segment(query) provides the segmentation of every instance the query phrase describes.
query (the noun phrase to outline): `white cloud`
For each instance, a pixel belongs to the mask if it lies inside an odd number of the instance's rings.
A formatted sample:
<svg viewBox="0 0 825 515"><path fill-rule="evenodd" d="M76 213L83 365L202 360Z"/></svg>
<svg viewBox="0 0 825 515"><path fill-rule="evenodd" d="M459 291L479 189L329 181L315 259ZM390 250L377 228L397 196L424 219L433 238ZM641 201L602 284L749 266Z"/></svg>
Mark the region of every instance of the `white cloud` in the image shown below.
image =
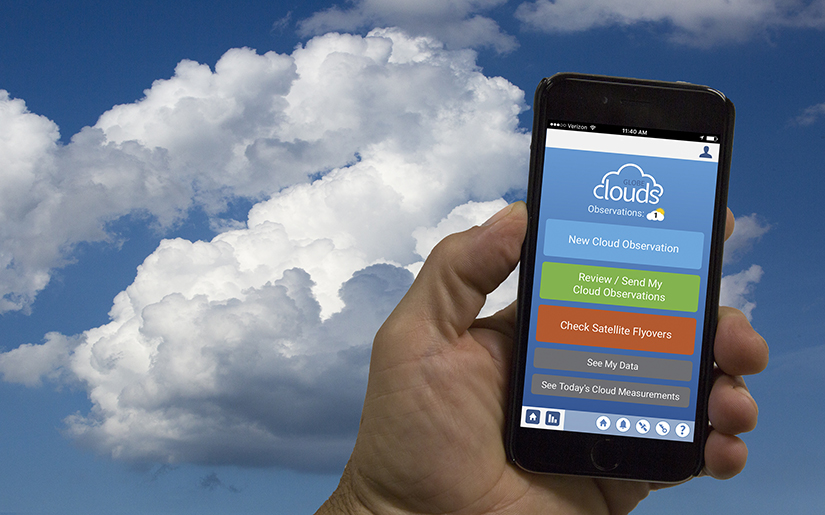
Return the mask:
<svg viewBox="0 0 825 515"><path fill-rule="evenodd" d="M720 301L721 305L734 307L742 311L748 319L752 321L752 313L757 304L752 299L755 288L763 276L763 270L759 265L753 264L747 269L736 273L723 276L721 282ZM744 216L736 217L734 231L725 243L723 260L724 264L729 264L740 260L743 255L752 249L753 245L760 240L763 235L770 230L771 226L755 214Z"/></svg>
<svg viewBox="0 0 825 515"><path fill-rule="evenodd" d="M771 227L755 213L747 216L736 217L734 232L725 243L724 248L724 256L723 260L725 264L734 262L740 259L742 255L751 249L754 243L758 242L761 238Z"/></svg>
<svg viewBox="0 0 825 515"><path fill-rule="evenodd" d="M346 308L322 322L309 274L297 268L286 271L281 278L225 300L212 300L210 296L172 293L146 306L139 315L130 312L106 326L86 332L84 342L73 351L71 370L86 383L95 409L88 415L74 415L67 420L68 431L79 443L116 459L141 462L261 465L280 465L298 469L329 470L339 468L348 455L357 426L365 388L372 335L410 284L411 274L391 265L376 265L360 271L341 288Z"/></svg>
<svg viewBox="0 0 825 515"><path fill-rule="evenodd" d="M261 199L326 172L363 161L357 172L363 187L370 180L378 200L391 203L385 187L395 189L406 210L415 209L422 181L441 189L438 210L455 205L463 198L490 198L518 182L504 175L476 182L478 159L493 159L489 166L509 169L508 156L520 135L515 134L516 113L523 108L523 93L503 79L484 77L476 67L473 52L445 52L439 42L428 38L388 38L398 33L378 30L369 37L335 36L315 38L291 55L257 54L249 49L231 49L217 63L214 71L205 65L183 60L171 78L156 81L139 102L116 106L101 116L96 126L85 128L66 145L59 147L57 127L45 118L28 112L23 102L0 92L0 179L0 312L26 309L50 280L53 269L64 265L77 242L109 240L106 224L131 213L146 213L161 227L168 227L180 220L194 203L216 217L234 197ZM398 167L394 174L373 181L367 164ZM489 153L477 153L472 139L491 145ZM445 161L462 173L447 175L440 170ZM494 129L507 125L511 135L502 139ZM457 113L467 119L437 118L443 112ZM437 211L425 213L433 223ZM420 128L416 126L426 119L431 124Z"/></svg>
<svg viewBox="0 0 825 515"><path fill-rule="evenodd" d="M411 33L433 36L444 42L451 48L490 47L501 53L511 52L519 45L514 37L503 32L497 22L488 17L477 14L507 3L504 0L357 0L352 7L345 9L335 6L319 12L299 23L299 30L304 35L319 34L334 30L352 31L377 26L397 26Z"/></svg>
<svg viewBox="0 0 825 515"><path fill-rule="evenodd" d="M82 169L89 192L75 180L62 198L79 209L82 199L104 203L83 216L88 228L118 214L144 210L168 224L194 201L216 214L228 197L241 195L259 199L243 227L224 232L210 241L166 240L143 262L132 285L116 297L108 323L71 338L51 334L44 345L24 345L0 356L3 379L36 386L43 379L72 381L85 387L93 404L92 412L67 418L67 430L79 443L104 455L133 462L271 465L318 470L338 469L350 451L359 416L373 334L406 289L436 237L481 222L503 205L502 195L525 185L529 139L518 127L518 115L524 108L523 92L501 78L484 77L469 51L447 51L432 38L411 38L396 30L375 30L367 37L331 34L314 38L288 56L238 49L227 52L212 71L204 65L183 61L172 78L156 82L141 101L113 108L63 148L54 149L55 134L39 129L56 177ZM493 305L515 295L511 287ZM49 127L47 119L31 120Z"/></svg>
<svg viewBox="0 0 825 515"><path fill-rule="evenodd" d="M822 29L825 25L825 0L804 1L764 0L700 0L689 2L678 0L663 0L652 2L645 0L595 0L584 3L576 0L536 0L521 4L516 11L516 17L528 27L547 32L574 32L609 26L634 27L647 24L658 24L663 26L673 41L694 46L705 47L722 42L744 40L756 33L789 27Z"/></svg>
<svg viewBox="0 0 825 515"><path fill-rule="evenodd" d="M47 174L51 167L59 136L57 126L47 118L30 113L22 100L10 98L6 91L0 89L0 312L23 309L29 305L38 291L42 289L49 280L49 269L60 261L58 249L38 244L38 232L49 229L39 220L55 195L54 186L48 181Z"/></svg>
<svg viewBox="0 0 825 515"><path fill-rule="evenodd" d="M228 199L238 196L260 197L299 180L305 180L312 171L297 167L265 165L254 149L271 140L295 74L291 57L273 54L258 56L248 48L229 51L218 63L214 74L205 66L183 61L171 79L156 82L141 101L125 106L117 106L103 115L96 126L83 128L66 146L57 146L58 128L45 118L29 113L22 102L0 93L0 126L11 135L0 138L0 176L0 222L0 312L26 309L50 280L53 269L66 264L73 246L82 241L104 241L113 238L105 231L106 224L131 213L148 213L159 227L168 227L181 219L194 201L214 215L222 211ZM286 141L280 156L287 166L291 149L301 143Z"/></svg>
<svg viewBox="0 0 825 515"><path fill-rule="evenodd" d="M0 373L6 382L19 383L28 386L40 386L43 378L54 382L63 379L71 380L66 369L69 360L70 352L78 343L77 338L68 338L58 333L47 333L44 344L26 344L5 353L0 353Z"/></svg>
<svg viewBox="0 0 825 515"><path fill-rule="evenodd" d="M755 286L761 279L763 275L763 271L761 267L754 264L748 269L735 274L724 276L721 283L720 301L720 305L735 307L744 313L748 320L752 320L752 311L756 307L756 303L751 299Z"/></svg>
<svg viewBox="0 0 825 515"><path fill-rule="evenodd" d="M803 110L803 112L793 120L793 124L803 126L811 125L818 121L820 118L825 117L825 102L823 103L810 106Z"/></svg>

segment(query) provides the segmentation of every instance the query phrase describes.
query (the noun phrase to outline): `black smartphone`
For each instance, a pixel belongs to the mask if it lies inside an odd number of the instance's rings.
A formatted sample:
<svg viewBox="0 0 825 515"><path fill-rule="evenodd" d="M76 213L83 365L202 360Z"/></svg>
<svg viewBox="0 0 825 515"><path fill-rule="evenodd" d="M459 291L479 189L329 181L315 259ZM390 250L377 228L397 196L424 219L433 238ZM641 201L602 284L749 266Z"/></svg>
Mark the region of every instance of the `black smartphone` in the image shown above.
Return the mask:
<svg viewBox="0 0 825 515"><path fill-rule="evenodd" d="M535 95L528 198L529 225L521 257L517 327L506 440L508 458L527 471L665 482L681 481L701 472L708 426L707 405L713 367L712 347L716 329L728 185L734 124L734 104L719 91L699 85L564 73L542 80Z"/></svg>

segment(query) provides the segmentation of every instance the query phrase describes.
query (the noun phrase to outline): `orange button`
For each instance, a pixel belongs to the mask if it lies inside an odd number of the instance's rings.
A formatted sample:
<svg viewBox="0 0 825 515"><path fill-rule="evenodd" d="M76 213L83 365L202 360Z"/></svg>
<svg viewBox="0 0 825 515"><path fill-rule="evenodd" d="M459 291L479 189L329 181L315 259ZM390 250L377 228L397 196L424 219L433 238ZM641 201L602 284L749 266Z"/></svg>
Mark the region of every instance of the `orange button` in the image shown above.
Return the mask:
<svg viewBox="0 0 825 515"><path fill-rule="evenodd" d="M692 355L694 351L696 320L692 318L645 314L567 307L542 305L538 309L538 318L536 340L544 342L677 354Z"/></svg>

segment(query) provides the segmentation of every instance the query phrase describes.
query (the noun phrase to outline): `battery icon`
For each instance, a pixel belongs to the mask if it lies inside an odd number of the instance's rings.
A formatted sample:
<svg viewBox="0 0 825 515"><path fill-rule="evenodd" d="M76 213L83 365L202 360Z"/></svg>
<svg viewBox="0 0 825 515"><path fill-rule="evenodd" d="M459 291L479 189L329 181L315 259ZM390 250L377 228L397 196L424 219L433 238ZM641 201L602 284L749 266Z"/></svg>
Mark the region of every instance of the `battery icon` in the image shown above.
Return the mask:
<svg viewBox="0 0 825 515"><path fill-rule="evenodd" d="M708 142L718 142L719 137L711 135L709 136L704 136L703 139Z"/></svg>

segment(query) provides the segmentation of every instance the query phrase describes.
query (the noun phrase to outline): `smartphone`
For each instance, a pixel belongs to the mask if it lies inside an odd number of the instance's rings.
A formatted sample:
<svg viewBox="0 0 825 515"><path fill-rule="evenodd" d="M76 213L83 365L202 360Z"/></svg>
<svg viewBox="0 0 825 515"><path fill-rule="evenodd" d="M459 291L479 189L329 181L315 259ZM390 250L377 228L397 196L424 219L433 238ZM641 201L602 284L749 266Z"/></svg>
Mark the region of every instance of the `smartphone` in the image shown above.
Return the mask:
<svg viewBox="0 0 825 515"><path fill-rule="evenodd" d="M699 85L564 73L541 80L535 95L528 198L529 225L521 256L516 342L514 349L510 404L505 441L509 459L527 471L663 482L679 482L701 472L708 428L707 405L713 367L712 349L717 319L728 183L734 124L734 104L719 91Z"/></svg>

